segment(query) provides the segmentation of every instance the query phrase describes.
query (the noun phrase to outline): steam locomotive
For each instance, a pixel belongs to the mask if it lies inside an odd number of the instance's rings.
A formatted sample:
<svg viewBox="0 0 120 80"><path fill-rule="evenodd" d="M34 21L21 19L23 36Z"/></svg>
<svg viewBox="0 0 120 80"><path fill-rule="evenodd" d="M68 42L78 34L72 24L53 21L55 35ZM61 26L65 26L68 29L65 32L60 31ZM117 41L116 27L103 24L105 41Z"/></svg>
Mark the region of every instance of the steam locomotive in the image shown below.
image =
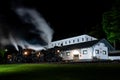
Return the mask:
<svg viewBox="0 0 120 80"><path fill-rule="evenodd" d="M60 47L54 47L54 48L39 50L41 51L36 51L32 49L21 49L18 51L14 50L10 51L12 50L6 50L4 57L4 63L35 63L50 62L63 62L64 60L62 56L61 58L61 55L62 51ZM108 60L107 58L104 62L113 62L115 61L120 62L120 51L114 52L114 51L108 54ZM102 61L103 63L103 60L98 59L94 58L96 59L93 59L89 62L95 62L95 61L97 62ZM87 62L89 61L84 60L86 61L80 60L80 62ZM73 60L72 62L74 62Z"/></svg>
<svg viewBox="0 0 120 80"><path fill-rule="evenodd" d="M61 58L59 52L57 48L53 48L55 49L50 49L44 50L36 51L32 49L22 49L19 51L6 51L5 55L4 59L5 57L5 63L32 63L47 62L58 62L62 61L62 56Z"/></svg>

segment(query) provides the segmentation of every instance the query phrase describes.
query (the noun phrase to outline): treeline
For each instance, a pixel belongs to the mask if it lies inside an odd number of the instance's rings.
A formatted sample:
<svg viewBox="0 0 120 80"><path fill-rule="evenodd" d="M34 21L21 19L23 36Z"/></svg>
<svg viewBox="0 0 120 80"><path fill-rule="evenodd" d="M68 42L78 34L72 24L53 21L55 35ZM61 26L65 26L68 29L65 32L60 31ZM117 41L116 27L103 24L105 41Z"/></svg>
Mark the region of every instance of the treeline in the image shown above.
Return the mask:
<svg viewBox="0 0 120 80"><path fill-rule="evenodd" d="M120 0L114 0L112 6L110 10L104 12L102 16L102 21L98 24L97 25L92 27L91 32L90 30L89 35L93 35L92 36L102 39L100 38L105 38L115 47L113 48L120 49L120 44L119 46L120 42ZM109 5L109 0L108 3Z"/></svg>

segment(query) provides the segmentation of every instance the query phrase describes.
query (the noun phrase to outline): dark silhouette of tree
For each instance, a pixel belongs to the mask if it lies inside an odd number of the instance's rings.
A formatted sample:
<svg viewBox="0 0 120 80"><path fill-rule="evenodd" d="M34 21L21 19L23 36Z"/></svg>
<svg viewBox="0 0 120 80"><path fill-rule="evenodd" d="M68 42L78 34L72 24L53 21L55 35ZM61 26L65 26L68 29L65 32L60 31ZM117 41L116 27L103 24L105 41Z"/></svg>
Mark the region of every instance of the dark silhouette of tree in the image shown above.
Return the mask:
<svg viewBox="0 0 120 80"><path fill-rule="evenodd" d="M114 46L116 49L116 43L119 42L120 42L120 1L118 0L116 0L112 7L112 9L110 11L104 12L102 19L102 25L103 29L106 34L107 38Z"/></svg>
<svg viewBox="0 0 120 80"><path fill-rule="evenodd" d="M101 28L101 24L97 24L96 26L91 27L91 29L89 33L88 34L95 37L99 39L105 38L106 37L102 27Z"/></svg>
<svg viewBox="0 0 120 80"><path fill-rule="evenodd" d="M4 59L5 53L7 51L0 49L0 63L4 63Z"/></svg>

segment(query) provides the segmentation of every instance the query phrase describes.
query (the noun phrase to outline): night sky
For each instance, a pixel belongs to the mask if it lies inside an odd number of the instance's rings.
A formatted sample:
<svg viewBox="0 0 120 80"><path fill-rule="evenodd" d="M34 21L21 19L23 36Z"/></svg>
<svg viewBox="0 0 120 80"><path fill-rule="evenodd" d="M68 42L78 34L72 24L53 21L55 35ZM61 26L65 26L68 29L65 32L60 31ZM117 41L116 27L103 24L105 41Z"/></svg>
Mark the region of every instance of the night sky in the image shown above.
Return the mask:
<svg viewBox="0 0 120 80"><path fill-rule="evenodd" d="M0 8L1 12L0 11L1 22L2 22L9 25L22 26L27 26L24 24L22 24L22 22L18 17L12 10L13 7L17 5L17 6L22 5L26 7L33 8L40 12L44 18L48 23L53 30L54 30L53 41L56 40L62 39L66 38L80 35L85 34L86 34L90 31L91 27L96 25L97 24L101 24L102 16L103 12L108 11L111 7L113 1L103 0L68 0L1 0L0 4ZM16 27L14 27L17 29L20 29ZM28 35L29 37L31 36L29 35ZM31 25L26 25L29 26ZM24 29L23 30L24 32Z"/></svg>
<svg viewBox="0 0 120 80"><path fill-rule="evenodd" d="M79 35L86 34L88 33L92 26L95 26L96 24L100 24L102 19L102 16L103 12L104 12L110 9L112 4L112 0L111 2L109 1L110 2L103 0L79 0L81 1L75 0L71 0L67 1L63 0L53 0L55 1L48 0L44 0L40 2L39 3L35 1L32 1L34 2L26 5L30 6L32 5L36 7L37 7L37 8L43 15L45 19L49 22L51 27L53 28L55 32L54 35L53 40L57 40L66 38Z"/></svg>

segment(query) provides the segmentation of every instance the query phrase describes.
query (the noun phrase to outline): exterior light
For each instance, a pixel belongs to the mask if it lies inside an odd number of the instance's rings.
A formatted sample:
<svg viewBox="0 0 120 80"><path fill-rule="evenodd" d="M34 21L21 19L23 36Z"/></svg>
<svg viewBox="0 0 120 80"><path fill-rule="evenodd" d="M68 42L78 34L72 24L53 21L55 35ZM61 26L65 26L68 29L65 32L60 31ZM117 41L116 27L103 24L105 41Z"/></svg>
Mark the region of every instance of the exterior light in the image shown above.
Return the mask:
<svg viewBox="0 0 120 80"><path fill-rule="evenodd" d="M9 49L5 49L6 53L8 50Z"/></svg>
<svg viewBox="0 0 120 80"><path fill-rule="evenodd" d="M61 50L57 50L57 53L61 52L59 51Z"/></svg>
<svg viewBox="0 0 120 80"><path fill-rule="evenodd" d="M28 52L26 51L25 50L24 55L28 55Z"/></svg>
<svg viewBox="0 0 120 80"><path fill-rule="evenodd" d="M73 50L72 53L74 54L78 54L81 53L77 50Z"/></svg>
<svg viewBox="0 0 120 80"><path fill-rule="evenodd" d="M12 55L7 55L7 58L10 59L12 58Z"/></svg>
<svg viewBox="0 0 120 80"><path fill-rule="evenodd" d="M36 56L39 57L40 57L40 52L38 52Z"/></svg>

